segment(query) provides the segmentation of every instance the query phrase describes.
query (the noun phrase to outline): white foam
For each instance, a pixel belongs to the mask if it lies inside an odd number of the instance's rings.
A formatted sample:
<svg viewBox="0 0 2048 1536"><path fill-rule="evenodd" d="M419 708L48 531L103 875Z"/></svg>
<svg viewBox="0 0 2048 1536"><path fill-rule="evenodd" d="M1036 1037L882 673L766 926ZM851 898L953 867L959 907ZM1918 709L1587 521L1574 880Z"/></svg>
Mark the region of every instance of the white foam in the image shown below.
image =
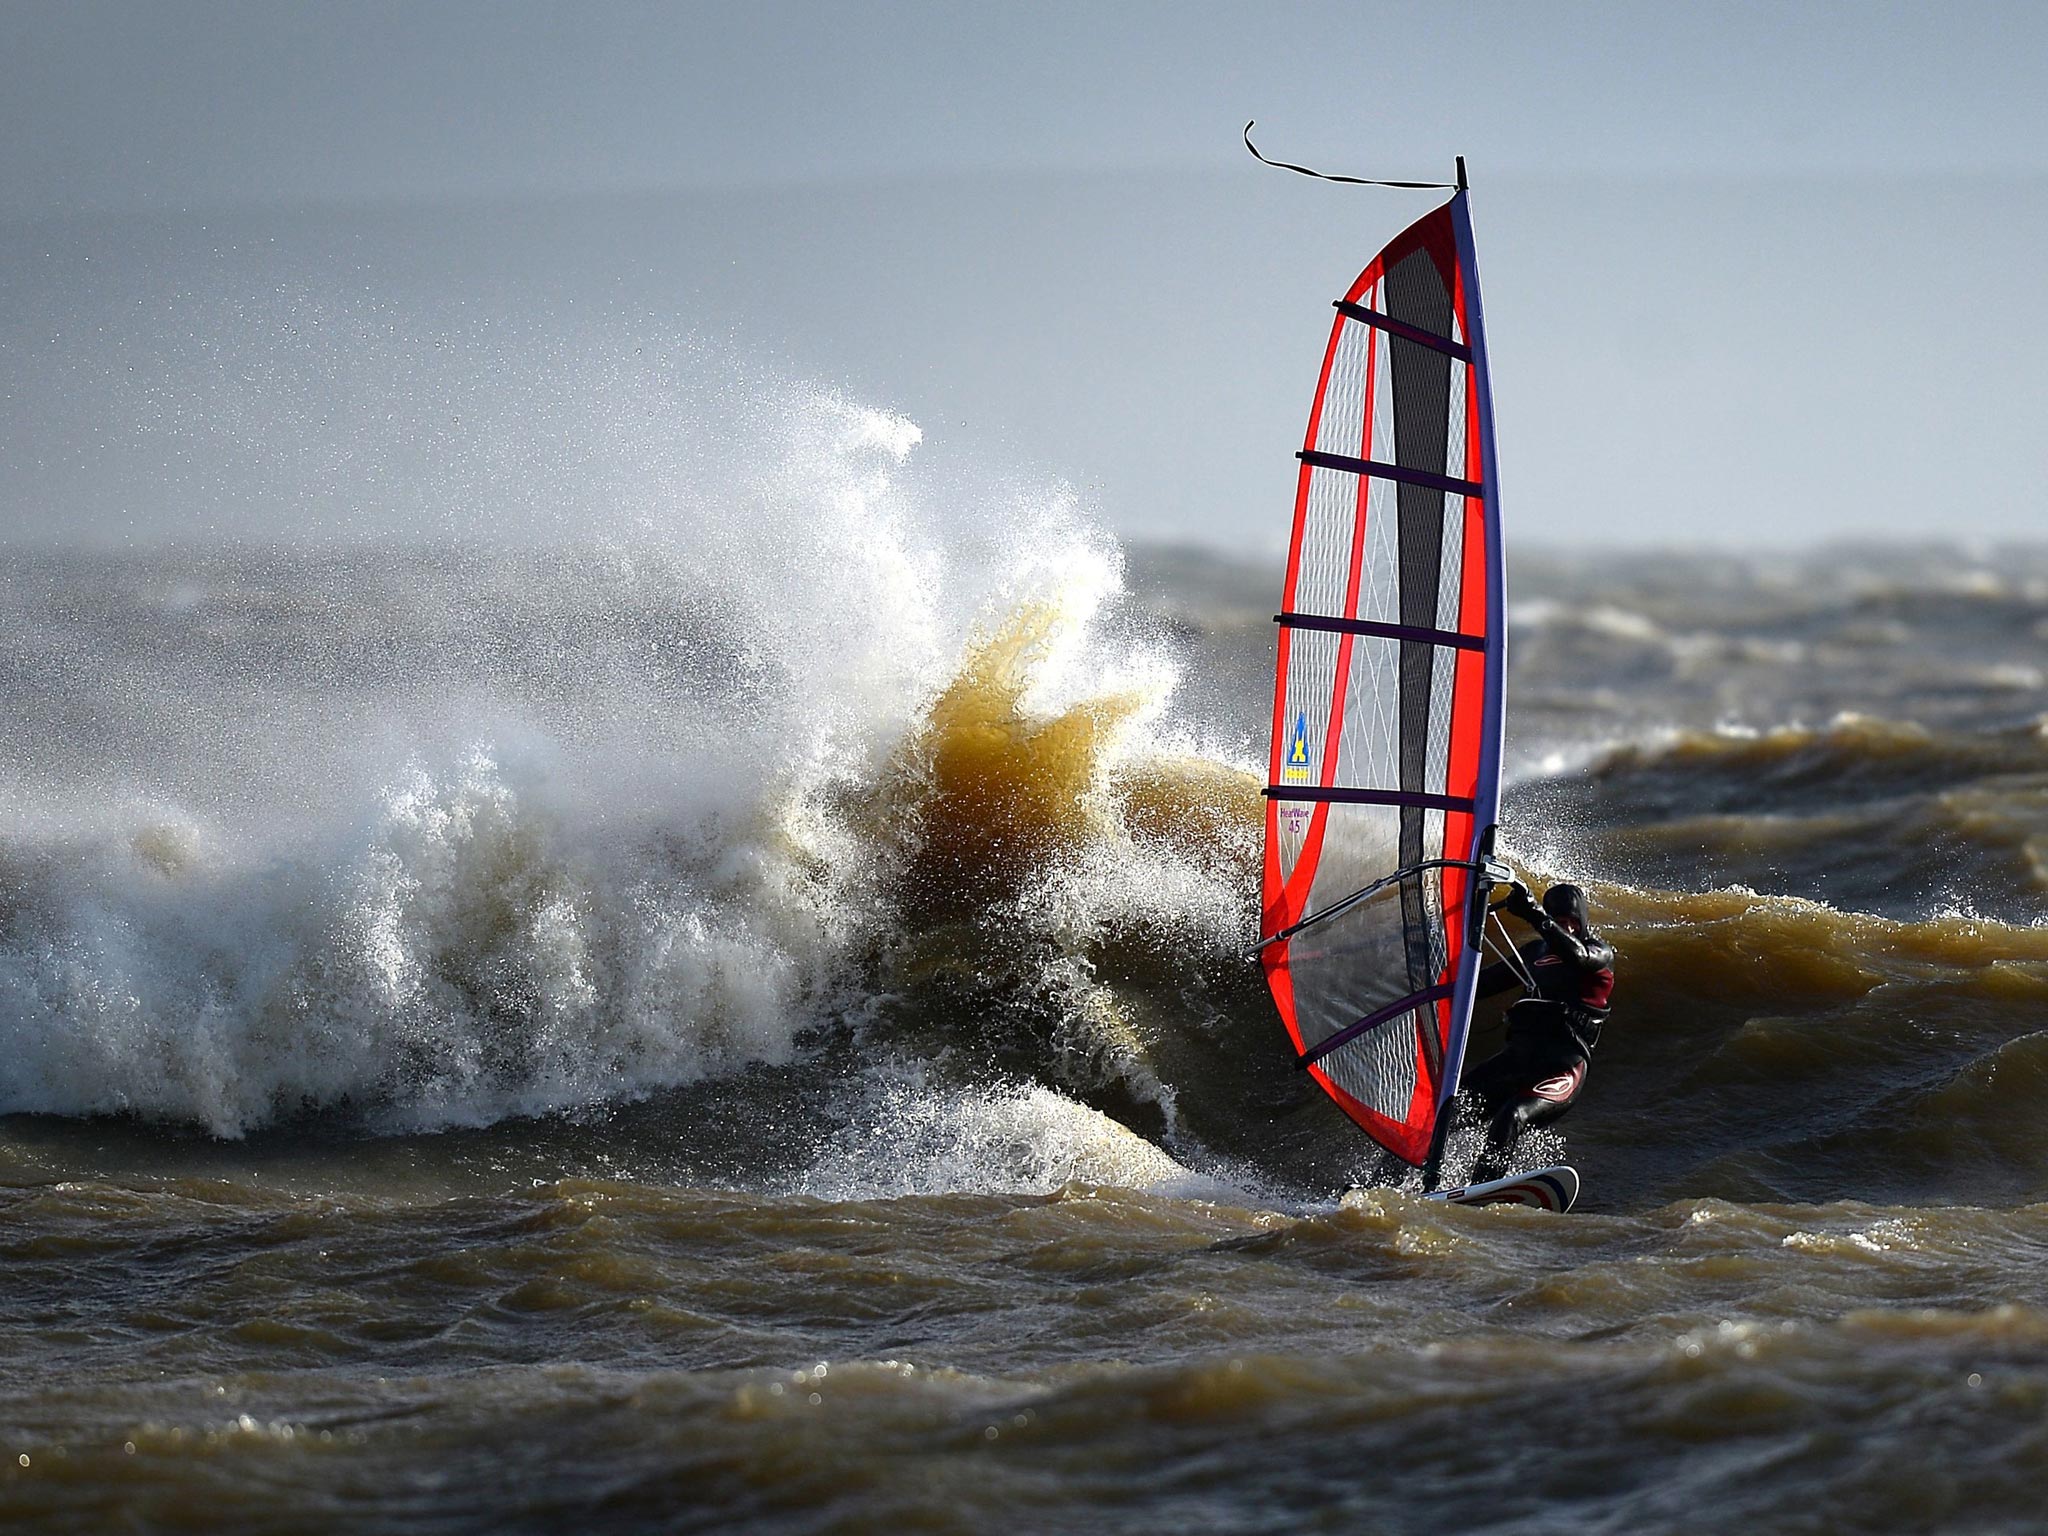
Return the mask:
<svg viewBox="0 0 2048 1536"><path fill-rule="evenodd" d="M350 1104L393 1126L471 1124L643 1092L751 1060L784 1060L821 982L825 932L813 925L807 956L786 906L780 931L736 917L738 892L714 890L699 871L623 847L602 852L520 793L489 755L478 753L444 777L415 766L390 792L376 817L354 837L280 856L189 856L171 865L151 850L169 835L155 826L130 836L114 825L98 840L6 846L24 888L20 920L0 954L0 987L10 1048L0 1063L0 1107L58 1113L137 1111L236 1135L298 1108ZM750 899L775 899L765 880Z"/></svg>
<svg viewBox="0 0 2048 1536"><path fill-rule="evenodd" d="M848 817L959 661L968 636L1022 600L1053 601L1065 618L1026 699L1049 711L1101 692L1130 691L1147 700L1120 749L1141 757L1163 729L1172 672L1159 653L1099 622L1121 589L1120 555L1065 491L981 485L967 504L942 503L914 465L917 425L826 392L749 385L701 421L658 418L705 404L705 393L625 365L581 373L576 401L552 385L465 439L467 484L529 507L545 488L573 484L577 509L611 496L619 534L557 557L473 549L368 564L172 556L101 629L67 634L67 669L99 691L78 717L121 722L112 738L48 749L65 770L10 805L0 826L0 1112L139 1112L237 1136L304 1109L350 1108L391 1129L470 1125L634 1096L794 1055L806 1027L865 1007L859 959L887 941L887 849ZM1135 1050L1098 1032L1081 950L1110 923L1144 921L1223 943L1242 918L1217 869L1118 846L1048 875L1013 915L1044 942L1049 994L1072 997L1074 1041L1172 1116L1171 1097ZM961 1134L978 1147L1038 1116L1050 1126L1018 1179L1148 1180L1165 1168L1057 1095L996 1090ZM182 655L126 662L165 585L229 655L216 676ZM354 673L299 656L332 624L348 625ZM235 635L264 623L286 636L276 656L241 656ZM562 405L557 452L525 430L540 401ZM498 464L477 444L494 436L514 445ZM250 397L250 431L278 428Z"/></svg>
<svg viewBox="0 0 2048 1536"><path fill-rule="evenodd" d="M563 448L544 479L571 479L611 445L643 472L631 488L630 540L555 559L395 553L391 586L342 562L196 557L226 590L227 674L201 676L233 713L202 713L184 656L131 662L134 622L115 607L101 632L82 631L73 669L104 689L87 715L126 716L132 762L86 742L50 787L16 799L0 832L10 918L0 932L0 1111L141 1112L236 1135L304 1107L352 1106L401 1127L467 1124L643 1093L753 1061L786 1061L798 1031L837 1004L842 957L873 921L854 895L867 854L822 807L832 787L870 777L957 654L977 605L1014 571L958 569L904 465L921 435L913 422L814 391L757 387L746 402L747 442L730 441L734 419L655 426L622 445L612 428L627 415L586 401L565 420L596 435ZM370 653L360 689L293 673L293 650L259 671L232 655L233 626L245 611L295 637L336 621L363 626ZM486 650L459 678L406 669L435 646ZM550 647L592 664L560 684L546 668ZM521 442L492 483L535 470L534 446ZM737 681L691 685L708 661ZM522 590L531 571L572 586ZM494 664L499 634L523 649Z"/></svg>

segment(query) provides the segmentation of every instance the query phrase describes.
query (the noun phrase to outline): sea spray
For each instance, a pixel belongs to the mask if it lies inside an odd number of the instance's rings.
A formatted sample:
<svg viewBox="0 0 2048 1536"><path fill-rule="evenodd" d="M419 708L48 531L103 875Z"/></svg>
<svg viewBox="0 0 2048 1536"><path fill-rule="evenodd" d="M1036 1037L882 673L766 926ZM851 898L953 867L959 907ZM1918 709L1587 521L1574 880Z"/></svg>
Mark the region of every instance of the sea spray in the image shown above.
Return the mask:
<svg viewBox="0 0 2048 1536"><path fill-rule="evenodd" d="M834 1201L959 1193L1048 1193L1073 1183L1145 1188L1178 1185L1192 1176L1162 1150L1113 1119L1039 1084L1001 1082L970 1087L932 1083L917 1065L892 1063L872 1077L846 1125L826 1142L796 1184L797 1192Z"/></svg>
<svg viewBox="0 0 2048 1536"><path fill-rule="evenodd" d="M1173 1097L1151 1062L1162 1024L1133 1022L1133 943L1191 978L1245 933L1251 778L1178 749L1169 647L1122 607L1117 552L1061 494L1001 500L1002 526L933 507L910 459L919 431L900 417L789 390L759 393L761 452L718 506L685 496L671 524L572 548L192 551L110 564L114 579L83 605L64 595L87 571L45 560L43 599L9 621L14 644L65 653L96 708L33 711L4 735L29 772L0 844L10 895L0 919L0 977L14 1049L0 1072L0 1107L63 1114L134 1113L235 1136L316 1112L381 1132L447 1128L623 1102L754 1067L787 1067L822 1040L903 1028L877 989L920 991L918 956L945 952L944 972L994 979L992 1056L963 1066L963 1093L1021 1074L1117 1108L1150 1104L1154 1131L1173 1126ZM858 1098L861 1058L841 1052L826 1066ZM108 724L138 710L154 734L128 738Z"/></svg>

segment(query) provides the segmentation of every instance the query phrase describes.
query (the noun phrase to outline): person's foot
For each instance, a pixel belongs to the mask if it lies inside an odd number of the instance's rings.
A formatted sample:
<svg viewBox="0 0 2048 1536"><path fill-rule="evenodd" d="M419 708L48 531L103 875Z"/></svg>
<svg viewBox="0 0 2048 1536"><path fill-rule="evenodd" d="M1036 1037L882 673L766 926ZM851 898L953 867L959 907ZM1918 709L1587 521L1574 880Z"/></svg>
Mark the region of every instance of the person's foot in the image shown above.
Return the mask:
<svg viewBox="0 0 2048 1536"><path fill-rule="evenodd" d="M1490 1138L1475 1160L1470 1183L1479 1184L1507 1177L1510 1170L1515 1139L1511 1137L1504 1141Z"/></svg>

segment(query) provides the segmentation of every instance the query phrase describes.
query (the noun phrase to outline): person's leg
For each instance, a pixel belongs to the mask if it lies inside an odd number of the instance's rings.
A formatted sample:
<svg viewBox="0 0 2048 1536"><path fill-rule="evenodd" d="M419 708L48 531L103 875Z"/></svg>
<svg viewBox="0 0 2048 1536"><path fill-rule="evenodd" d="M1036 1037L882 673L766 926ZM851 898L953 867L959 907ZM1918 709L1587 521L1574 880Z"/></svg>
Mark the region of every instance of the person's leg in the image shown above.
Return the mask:
<svg viewBox="0 0 2048 1536"><path fill-rule="evenodd" d="M1509 1161L1520 1127L1518 1112L1525 1099L1517 1097L1502 1101L1489 1117L1486 1136L1472 1169L1471 1183L1486 1183L1506 1176Z"/></svg>
<svg viewBox="0 0 2048 1536"><path fill-rule="evenodd" d="M1490 1103L1506 1094L1518 1091L1529 1080L1528 1073L1537 1064L1527 1059L1527 1053L1512 1041L1497 1053L1464 1073L1460 1085L1461 1090L1474 1093L1481 1099Z"/></svg>
<svg viewBox="0 0 2048 1536"><path fill-rule="evenodd" d="M1567 1112L1582 1090L1589 1066L1586 1057L1575 1054L1565 1061L1552 1061L1552 1070L1542 1073L1521 1092L1502 1098L1490 1116L1487 1142L1475 1164L1473 1182L1485 1182L1507 1176L1509 1160L1523 1130L1552 1124Z"/></svg>
<svg viewBox="0 0 2048 1536"><path fill-rule="evenodd" d="M1532 1084L1519 1117L1523 1129L1547 1125L1559 1119L1572 1107L1584 1086L1589 1068L1589 1061L1584 1055L1576 1054L1561 1069Z"/></svg>
<svg viewBox="0 0 2048 1536"><path fill-rule="evenodd" d="M1489 1123L1489 1147L1495 1133L1492 1128L1503 1108L1510 1108L1526 1092L1528 1085L1543 1075L1540 1062L1531 1055L1527 1039L1512 1037L1500 1051L1462 1073L1459 1094L1454 1096L1446 1111L1446 1124L1441 1128L1432 1156L1424 1171L1424 1190L1433 1192L1440 1184L1442 1155L1459 1117L1459 1107L1467 1093L1478 1099L1478 1110ZM1484 1182L1475 1166L1470 1182ZM1482 1149L1479 1166L1484 1166L1487 1152Z"/></svg>

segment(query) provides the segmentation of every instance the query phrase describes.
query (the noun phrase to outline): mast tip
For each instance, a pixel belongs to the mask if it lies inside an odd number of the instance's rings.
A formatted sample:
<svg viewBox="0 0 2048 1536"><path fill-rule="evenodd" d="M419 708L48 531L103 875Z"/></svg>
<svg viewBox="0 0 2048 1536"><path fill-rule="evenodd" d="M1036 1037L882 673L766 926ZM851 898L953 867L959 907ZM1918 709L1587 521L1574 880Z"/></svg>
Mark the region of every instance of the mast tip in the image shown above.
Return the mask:
<svg viewBox="0 0 2048 1536"><path fill-rule="evenodd" d="M1463 191L1468 189L1468 184L1465 159L1461 154L1456 157L1456 190Z"/></svg>

